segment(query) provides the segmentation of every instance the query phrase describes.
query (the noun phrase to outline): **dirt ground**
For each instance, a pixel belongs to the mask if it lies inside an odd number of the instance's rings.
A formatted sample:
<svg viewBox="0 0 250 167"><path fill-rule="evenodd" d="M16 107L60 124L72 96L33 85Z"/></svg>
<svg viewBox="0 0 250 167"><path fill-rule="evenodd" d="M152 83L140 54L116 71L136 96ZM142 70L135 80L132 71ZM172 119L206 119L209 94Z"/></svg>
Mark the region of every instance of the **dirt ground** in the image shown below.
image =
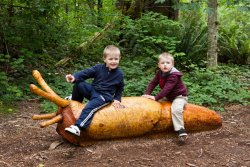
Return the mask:
<svg viewBox="0 0 250 167"><path fill-rule="evenodd" d="M31 119L32 115L40 113L39 103L31 102L21 102L18 111L12 114L0 114L0 167L73 167L77 166L98 167L107 167L111 166L128 167L144 167L148 166L161 167L208 167L213 166L217 167L221 166L230 167L250 167L250 106L233 105L226 108L226 112L221 113L223 120L223 124L222 128L212 131L196 133L190 133L186 145L178 145L176 136L171 135L158 137L142 137L118 140L100 141L85 147L81 147L73 145L68 142L63 140L56 132L56 124L42 129L39 126L39 121L35 121Z"/></svg>

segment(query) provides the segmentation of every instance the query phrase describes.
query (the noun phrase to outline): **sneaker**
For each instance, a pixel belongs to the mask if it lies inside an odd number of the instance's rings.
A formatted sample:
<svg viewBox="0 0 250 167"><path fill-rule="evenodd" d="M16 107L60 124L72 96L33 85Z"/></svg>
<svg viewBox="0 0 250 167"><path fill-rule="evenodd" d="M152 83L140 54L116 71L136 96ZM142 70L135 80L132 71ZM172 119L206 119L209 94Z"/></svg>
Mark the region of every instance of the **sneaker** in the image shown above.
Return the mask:
<svg viewBox="0 0 250 167"><path fill-rule="evenodd" d="M178 136L180 137L185 136L187 136L186 130L184 129L180 129L178 132Z"/></svg>
<svg viewBox="0 0 250 167"><path fill-rule="evenodd" d="M179 142L183 144L186 143L188 137L187 136L187 135L183 136L179 136L178 138Z"/></svg>
<svg viewBox="0 0 250 167"><path fill-rule="evenodd" d="M72 100L72 95L68 96L63 99L69 100Z"/></svg>
<svg viewBox="0 0 250 167"><path fill-rule="evenodd" d="M65 128L65 131L72 134L79 136L80 136L80 131L79 127L75 125L71 125L70 127Z"/></svg>
<svg viewBox="0 0 250 167"><path fill-rule="evenodd" d="M178 134L179 142L184 143L185 143L185 142L187 139L187 134L185 130L186 129L180 129L178 132Z"/></svg>

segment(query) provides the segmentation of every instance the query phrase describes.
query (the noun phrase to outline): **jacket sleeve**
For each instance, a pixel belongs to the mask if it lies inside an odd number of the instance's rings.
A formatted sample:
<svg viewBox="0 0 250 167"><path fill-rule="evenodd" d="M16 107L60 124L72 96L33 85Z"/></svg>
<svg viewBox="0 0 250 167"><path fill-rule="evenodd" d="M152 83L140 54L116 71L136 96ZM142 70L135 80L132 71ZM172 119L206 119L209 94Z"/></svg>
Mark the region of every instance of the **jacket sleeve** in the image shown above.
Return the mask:
<svg viewBox="0 0 250 167"><path fill-rule="evenodd" d="M151 95L151 94L156 86L159 84L159 77L160 73L158 72L155 76L150 82L146 89L145 94L150 95Z"/></svg>
<svg viewBox="0 0 250 167"><path fill-rule="evenodd" d="M124 84L125 86L124 81L124 75L122 75L122 79L120 83L117 87L114 97L114 99L120 101L121 102L122 93L124 89Z"/></svg>
<svg viewBox="0 0 250 167"><path fill-rule="evenodd" d="M167 81L164 86L162 90L155 96L155 99L156 101L162 98L167 96L173 89L178 82L180 78L178 78L180 77L176 75L172 75Z"/></svg>
<svg viewBox="0 0 250 167"><path fill-rule="evenodd" d="M85 79L93 78L95 77L96 71L97 66L93 66L93 67L88 68L79 72L73 74L74 78L75 76L75 81L73 82L81 82L87 80Z"/></svg>

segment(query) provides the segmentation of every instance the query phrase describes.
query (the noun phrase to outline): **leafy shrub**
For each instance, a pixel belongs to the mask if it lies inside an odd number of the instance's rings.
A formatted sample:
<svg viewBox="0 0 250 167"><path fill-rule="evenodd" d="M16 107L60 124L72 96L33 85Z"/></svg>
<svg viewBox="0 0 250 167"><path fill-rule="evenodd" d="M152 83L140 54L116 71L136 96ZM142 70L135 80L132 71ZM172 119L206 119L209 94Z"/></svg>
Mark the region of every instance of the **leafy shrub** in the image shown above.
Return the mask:
<svg viewBox="0 0 250 167"><path fill-rule="evenodd" d="M182 62L182 67L189 67L189 65L194 64L195 64L201 67L205 67L206 54L207 50L207 28L206 21L202 12L201 8L199 8L194 11L186 10L184 10L185 14L181 15L180 19L181 29L180 35L178 36L178 40L181 42L177 45L176 52L182 52L186 55L176 59L176 61L181 62Z"/></svg>
<svg viewBox="0 0 250 167"><path fill-rule="evenodd" d="M140 18L136 20L132 20L128 18L125 18L123 23L120 29L121 33L122 40L120 42L120 46L127 49L125 49L125 54L132 57L143 56L150 56L161 53L166 51L174 53L176 46L179 42L176 36L180 33L180 26L177 21L169 20L167 17L156 13L150 12L145 14Z"/></svg>
<svg viewBox="0 0 250 167"><path fill-rule="evenodd" d="M208 106L214 109L222 111L225 105L231 103L239 103L247 105L249 102L250 97L248 88L249 86L249 79L250 73L249 69L244 69L245 67L238 68L237 66L232 67L223 65L218 67L217 71L212 71L204 69L198 69L186 75L184 79L189 91L189 102L194 103L200 105ZM246 72L242 77L242 71ZM242 82L243 79L246 82Z"/></svg>
<svg viewBox="0 0 250 167"><path fill-rule="evenodd" d="M11 82L11 81L15 79L15 76L10 77L5 73L7 72L3 71L1 72L0 73L0 101L4 101L6 103L10 103L18 99L23 96L22 90L18 86ZM9 62L10 58L10 57L11 56L7 55L0 54L0 64L5 64ZM16 65L14 64L19 64L19 61L17 61L12 64ZM22 62L21 60L20 62Z"/></svg>
<svg viewBox="0 0 250 167"><path fill-rule="evenodd" d="M125 61L127 62L122 63L121 67L123 71L125 74L125 87L124 91L123 96L141 96L144 92L146 88L148 83L153 75L153 72L150 72L154 69L149 69L147 73L145 69L147 65L142 61L138 61L138 60L136 61L129 61L131 62ZM146 74L149 72L151 74Z"/></svg>
<svg viewBox="0 0 250 167"><path fill-rule="evenodd" d="M4 72L0 72L0 90L1 88L0 97L0 102L1 100L9 103L12 103L10 102L14 101L20 98L23 94L21 89L17 86L13 84L10 84L8 78Z"/></svg>
<svg viewBox="0 0 250 167"><path fill-rule="evenodd" d="M250 55L250 41L249 24L249 20L250 14L245 11L237 11L240 9L233 8L229 8L221 7L219 11L220 20L219 29L219 39L218 43L219 51L218 55L219 61L227 63L244 64L248 64L250 60L249 61Z"/></svg>

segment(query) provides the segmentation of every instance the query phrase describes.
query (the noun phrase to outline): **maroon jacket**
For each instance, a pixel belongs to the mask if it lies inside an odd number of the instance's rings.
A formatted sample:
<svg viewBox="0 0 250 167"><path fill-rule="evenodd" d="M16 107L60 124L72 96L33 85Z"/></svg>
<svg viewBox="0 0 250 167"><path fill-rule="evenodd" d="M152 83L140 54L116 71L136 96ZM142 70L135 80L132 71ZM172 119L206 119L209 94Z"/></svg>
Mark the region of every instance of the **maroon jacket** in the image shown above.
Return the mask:
<svg viewBox="0 0 250 167"><path fill-rule="evenodd" d="M182 80L181 79L182 73L178 71L174 66L169 73L163 73L159 70L149 84L146 90L145 94L151 95L151 94L156 86L159 85L161 89L161 91L155 96L155 100L158 100L164 98L162 97L166 97L169 101L173 101L177 96L181 95L186 96L188 95L187 90Z"/></svg>

